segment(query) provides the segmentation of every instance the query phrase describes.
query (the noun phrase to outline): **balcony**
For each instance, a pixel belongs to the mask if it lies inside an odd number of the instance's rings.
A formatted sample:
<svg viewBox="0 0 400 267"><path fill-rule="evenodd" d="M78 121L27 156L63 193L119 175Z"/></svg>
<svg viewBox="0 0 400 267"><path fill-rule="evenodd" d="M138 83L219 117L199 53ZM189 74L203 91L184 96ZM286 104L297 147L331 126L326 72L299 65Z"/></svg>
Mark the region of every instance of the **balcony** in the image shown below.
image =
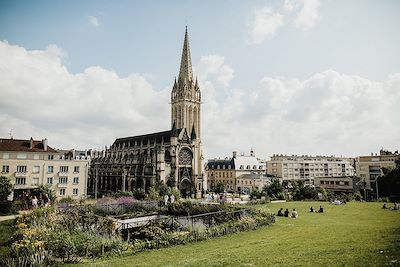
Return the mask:
<svg viewBox="0 0 400 267"><path fill-rule="evenodd" d="M15 189L27 189L32 187L27 186L29 185L23 184L16 184L12 187Z"/></svg>
<svg viewBox="0 0 400 267"><path fill-rule="evenodd" d="M27 173L25 172L15 172L15 177L26 177L27 175Z"/></svg>
<svg viewBox="0 0 400 267"><path fill-rule="evenodd" d="M65 188L69 185L66 183L58 183L57 186L59 188Z"/></svg>

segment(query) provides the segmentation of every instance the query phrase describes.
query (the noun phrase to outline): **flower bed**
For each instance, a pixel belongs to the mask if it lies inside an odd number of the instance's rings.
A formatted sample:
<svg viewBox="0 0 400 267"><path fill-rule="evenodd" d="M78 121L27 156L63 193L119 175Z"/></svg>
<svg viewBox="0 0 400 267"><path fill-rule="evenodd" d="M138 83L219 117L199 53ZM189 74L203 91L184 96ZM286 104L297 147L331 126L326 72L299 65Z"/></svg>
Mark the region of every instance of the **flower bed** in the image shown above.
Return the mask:
<svg viewBox="0 0 400 267"><path fill-rule="evenodd" d="M260 226L271 224L275 219L274 215L254 209L243 209L239 206L229 205L206 205L187 202L170 204L168 208L163 210L164 215L157 219L139 227L117 231L114 218L96 215L96 211L100 209L105 210L105 214L110 214L110 208L104 209L104 202L108 205L118 205L111 210L117 210L120 205L124 205L124 213L128 210L137 215L138 209L150 212L153 206L144 207L143 203L128 197L119 199L112 203L108 200L103 200L94 205L63 206L59 208L49 207L34 210L30 213L17 218L15 223L16 233L13 238L13 242L5 258L0 261L0 266L32 266L41 265L46 266L58 263L76 263L86 258L95 258L105 255L117 254L126 251L138 252L147 249L153 249L199 241L218 236L255 229ZM182 223L182 218L189 222L185 227ZM199 222L203 227L192 227ZM124 240L134 240L128 243Z"/></svg>

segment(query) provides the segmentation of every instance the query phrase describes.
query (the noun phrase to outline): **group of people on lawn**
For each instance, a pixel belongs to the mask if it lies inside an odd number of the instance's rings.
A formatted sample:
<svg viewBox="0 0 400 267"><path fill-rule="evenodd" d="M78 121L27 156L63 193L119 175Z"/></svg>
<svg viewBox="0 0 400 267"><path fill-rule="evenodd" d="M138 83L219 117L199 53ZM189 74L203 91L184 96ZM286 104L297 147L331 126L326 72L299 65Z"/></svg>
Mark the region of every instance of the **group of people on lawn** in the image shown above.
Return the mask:
<svg viewBox="0 0 400 267"><path fill-rule="evenodd" d="M284 208L280 208L277 213L277 216L284 217L289 217L289 213L290 213L288 209L286 208L284 212L283 209ZM297 209L293 209L290 216L292 218L298 218L298 214L296 210ZM319 210L317 212L319 213L323 213L324 211L322 206L320 206ZM312 206L310 209L310 212L315 212L314 208Z"/></svg>
<svg viewBox="0 0 400 267"><path fill-rule="evenodd" d="M400 209L398 204L395 202L394 201L394 206L391 208L387 207L386 203L383 204L382 209L398 210Z"/></svg>

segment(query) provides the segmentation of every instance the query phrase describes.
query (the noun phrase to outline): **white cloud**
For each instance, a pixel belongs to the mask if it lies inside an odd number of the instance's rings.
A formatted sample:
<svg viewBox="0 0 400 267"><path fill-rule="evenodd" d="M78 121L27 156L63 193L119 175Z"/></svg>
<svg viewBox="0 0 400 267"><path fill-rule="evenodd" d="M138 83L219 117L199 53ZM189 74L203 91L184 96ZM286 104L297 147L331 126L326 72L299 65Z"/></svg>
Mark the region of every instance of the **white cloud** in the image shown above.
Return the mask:
<svg viewBox="0 0 400 267"><path fill-rule="evenodd" d="M282 26L283 22L283 16L279 13L273 11L267 7L263 7L265 8L254 10L254 17L252 22L250 26L250 31L251 41L255 44L261 44L266 38L270 38L274 35L278 28Z"/></svg>
<svg viewBox="0 0 400 267"><path fill-rule="evenodd" d="M203 130L203 143L206 147L206 154L213 157L230 155L231 151L236 150L248 152L250 147L254 147L260 156L266 157L274 153L342 155L355 156L377 151L382 147L390 149L398 149L398 136L400 136L400 111L397 104L400 100L400 74L393 74L388 77L387 81L381 82L372 81L361 77L341 74L335 71L329 70L314 75L304 80L266 77L261 80L258 89L238 88L225 90L218 90L213 82L202 84L204 105L203 112L203 127L212 125Z"/></svg>
<svg viewBox="0 0 400 267"><path fill-rule="evenodd" d="M271 8L267 6L263 8L255 10L250 24L249 25L249 32L251 39L251 43L257 44L261 44L268 38L272 38L280 27L284 27L284 21L288 24L294 23L295 27L305 30L311 29L313 27L320 17L319 13L320 1L318 0L285 0L282 7L283 15L278 12L274 12Z"/></svg>
<svg viewBox="0 0 400 267"><path fill-rule="evenodd" d="M318 0L299 0L298 4L300 5L300 9L295 19L295 26L304 30L307 30L313 27L320 17L319 14L320 1Z"/></svg>
<svg viewBox="0 0 400 267"><path fill-rule="evenodd" d="M202 56L199 63L195 69L198 76L201 80L213 79L225 87L227 87L234 76L234 70L229 66L224 63L225 59L223 56L215 55L210 55L206 56Z"/></svg>
<svg viewBox="0 0 400 267"><path fill-rule="evenodd" d="M256 88L236 88L231 86L234 69L225 63L225 57L218 55L203 56L196 65L195 72L198 76L202 93L202 139L206 158L230 155L232 150L247 151L253 146L259 156L266 157L274 153L321 154L330 154L354 156L378 150L382 147L389 149L398 149L398 138L400 134L400 111L397 106L400 101L400 73L389 75L386 81L372 81L361 77L343 74L330 70L318 73L305 80L264 77ZM0 136L7 137L11 128L15 138L48 138L51 146L67 148L96 148L111 144L115 138L147 133L169 129L169 103L170 86L160 91L154 89L143 74L134 74L123 78L114 72L95 65L78 74L71 74L63 62L66 52L53 45L42 51L28 51L22 47L0 42L0 125Z"/></svg>
<svg viewBox="0 0 400 267"><path fill-rule="evenodd" d="M49 46L46 51L28 51L21 47L0 42L0 77L2 81L0 85L0 132L3 137L13 128L15 138L28 138L32 136L39 139L46 137L50 140L50 145L60 147L95 148L112 143L115 137L147 133L147 132L169 129L168 118L158 115L169 113L168 101L169 97L169 90L155 91L143 75L133 74L128 77L122 78L112 71L96 66L88 68L82 73L71 74L65 66L62 59L65 54L61 49L54 45Z"/></svg>
<svg viewBox="0 0 400 267"><path fill-rule="evenodd" d="M99 26L99 22L97 17L93 16L88 16L87 18L89 23L94 27L98 27Z"/></svg>

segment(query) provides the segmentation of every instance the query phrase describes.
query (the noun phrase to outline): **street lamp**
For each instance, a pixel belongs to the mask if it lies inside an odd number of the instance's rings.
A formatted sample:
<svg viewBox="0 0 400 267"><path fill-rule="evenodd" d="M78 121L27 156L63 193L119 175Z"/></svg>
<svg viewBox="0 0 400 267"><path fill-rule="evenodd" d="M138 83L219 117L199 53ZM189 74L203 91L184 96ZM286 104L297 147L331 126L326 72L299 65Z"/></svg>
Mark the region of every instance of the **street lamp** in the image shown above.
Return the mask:
<svg viewBox="0 0 400 267"><path fill-rule="evenodd" d="M376 188L377 200L378 202L379 197L379 193L378 182L378 178L380 178L380 176L378 176L375 178Z"/></svg>

